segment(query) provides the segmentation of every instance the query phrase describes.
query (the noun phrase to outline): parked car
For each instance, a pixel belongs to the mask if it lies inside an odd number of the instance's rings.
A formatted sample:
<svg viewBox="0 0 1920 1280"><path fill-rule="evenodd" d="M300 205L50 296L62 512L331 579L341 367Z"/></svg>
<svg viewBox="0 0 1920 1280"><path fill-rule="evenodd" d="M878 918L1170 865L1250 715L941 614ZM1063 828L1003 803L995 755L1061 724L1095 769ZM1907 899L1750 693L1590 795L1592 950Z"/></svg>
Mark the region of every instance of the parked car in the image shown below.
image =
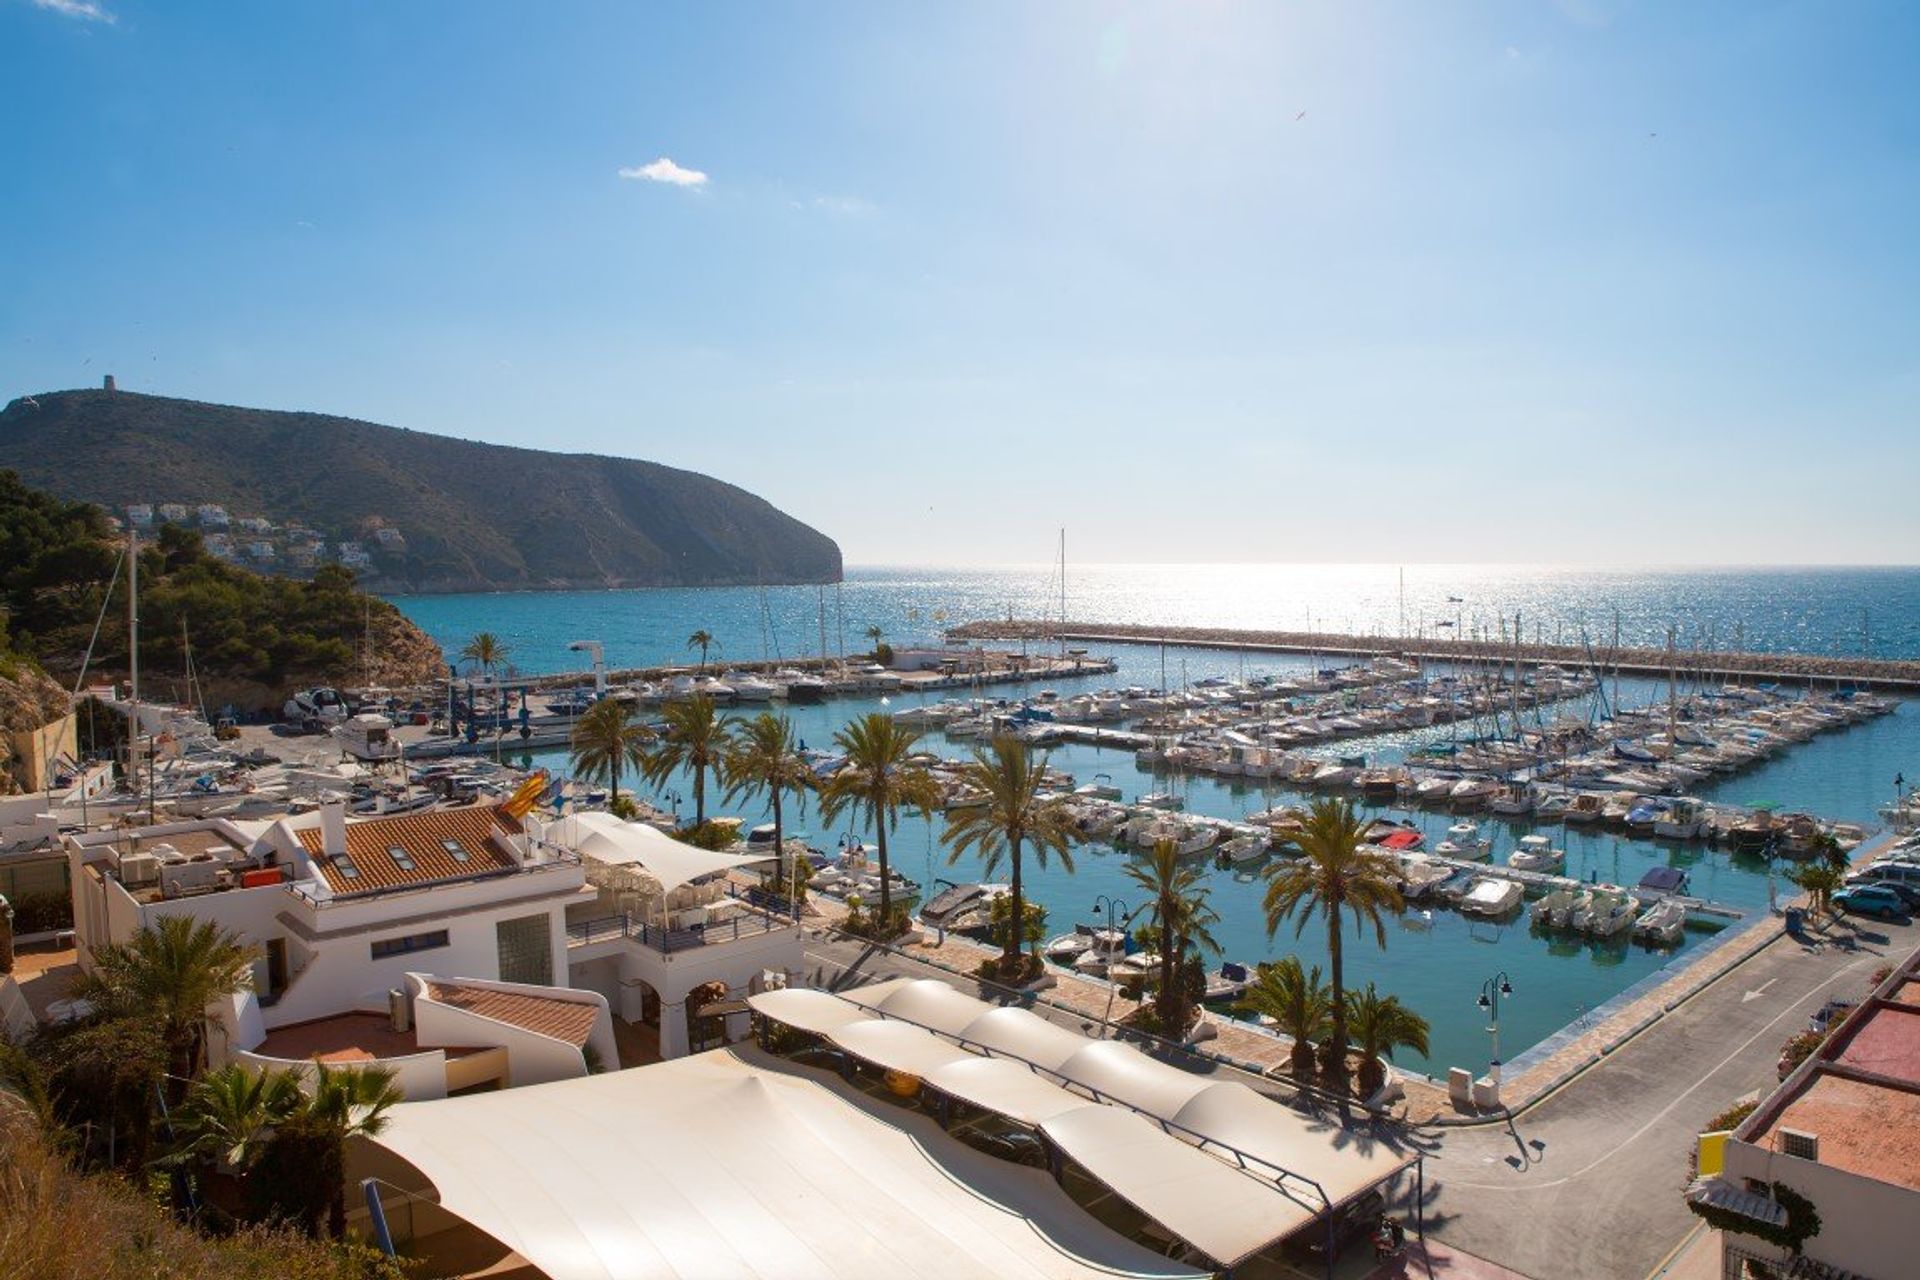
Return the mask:
<svg viewBox="0 0 1920 1280"><path fill-rule="evenodd" d="M1909 913L1920 909L1920 886L1903 881L1881 879L1868 882L1866 887L1888 890L1900 898Z"/></svg>
<svg viewBox="0 0 1920 1280"><path fill-rule="evenodd" d="M1884 920L1897 920L1908 914L1903 900L1892 890L1869 885L1856 885L1836 893L1832 900L1834 906L1848 913L1871 916Z"/></svg>

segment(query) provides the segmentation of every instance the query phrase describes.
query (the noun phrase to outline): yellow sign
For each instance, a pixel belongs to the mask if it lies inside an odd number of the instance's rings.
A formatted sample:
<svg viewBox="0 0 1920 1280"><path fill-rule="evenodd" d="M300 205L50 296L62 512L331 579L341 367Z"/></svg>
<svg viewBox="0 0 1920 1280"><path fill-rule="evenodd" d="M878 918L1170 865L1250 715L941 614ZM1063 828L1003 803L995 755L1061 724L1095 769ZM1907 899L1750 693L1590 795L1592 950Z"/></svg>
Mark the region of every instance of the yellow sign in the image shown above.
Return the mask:
<svg viewBox="0 0 1920 1280"><path fill-rule="evenodd" d="M1700 1177L1713 1177L1723 1173L1726 1142L1732 1131L1719 1131L1699 1135L1697 1142L1697 1172Z"/></svg>

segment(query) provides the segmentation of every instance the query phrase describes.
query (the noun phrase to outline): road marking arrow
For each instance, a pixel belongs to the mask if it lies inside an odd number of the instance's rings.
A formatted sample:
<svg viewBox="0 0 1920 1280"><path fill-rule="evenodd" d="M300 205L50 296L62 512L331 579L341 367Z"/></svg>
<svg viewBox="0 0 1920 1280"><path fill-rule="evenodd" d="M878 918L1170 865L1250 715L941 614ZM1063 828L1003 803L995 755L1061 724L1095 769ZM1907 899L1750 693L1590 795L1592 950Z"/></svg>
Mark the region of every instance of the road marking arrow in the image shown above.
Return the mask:
<svg viewBox="0 0 1920 1280"><path fill-rule="evenodd" d="M1769 987L1779 979L1771 978L1754 989L1745 992L1741 998L1742 1003L1750 1002L1761 997Z"/></svg>

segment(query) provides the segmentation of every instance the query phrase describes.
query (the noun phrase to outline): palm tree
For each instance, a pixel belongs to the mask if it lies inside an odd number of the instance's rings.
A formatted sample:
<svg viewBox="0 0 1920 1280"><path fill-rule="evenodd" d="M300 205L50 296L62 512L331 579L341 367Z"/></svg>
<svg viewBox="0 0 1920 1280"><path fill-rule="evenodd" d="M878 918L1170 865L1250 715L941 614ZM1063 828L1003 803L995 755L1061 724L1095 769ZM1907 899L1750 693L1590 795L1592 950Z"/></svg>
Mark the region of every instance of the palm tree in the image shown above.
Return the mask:
<svg viewBox="0 0 1920 1280"><path fill-rule="evenodd" d="M1816 915L1825 913L1830 910L1831 895L1844 885L1844 871L1828 862L1823 861L1808 864L1794 869L1788 876L1792 883L1804 890L1810 895L1813 910Z"/></svg>
<svg viewBox="0 0 1920 1280"><path fill-rule="evenodd" d="M881 886L879 921L882 935L891 936L893 925L888 838L902 808L916 809L929 819L940 800L938 786L925 768L909 759L919 738L917 731L900 725L888 713L874 712L853 721L836 733L834 742L847 755L847 763L828 780L822 790L821 809L824 820L834 823L844 811L862 815L875 827Z"/></svg>
<svg viewBox="0 0 1920 1280"><path fill-rule="evenodd" d="M782 877L786 874L786 854L782 798L787 791L798 794L804 807L804 794L818 784L811 768L798 751L790 718L764 711L751 719L736 723L736 738L722 761L727 803L733 803L737 797L765 792L769 797L774 830L774 843Z"/></svg>
<svg viewBox="0 0 1920 1280"><path fill-rule="evenodd" d="M648 780L658 788L682 768L692 775L696 810L695 827L704 826L707 774L722 763L733 745L731 724L717 715L713 700L703 694L667 703L662 714L665 725L657 748L648 755L645 770Z"/></svg>
<svg viewBox="0 0 1920 1280"><path fill-rule="evenodd" d="M698 647L700 654L700 672L704 673L708 658L709 649L720 649L719 643L706 629L700 629L691 634L686 644L688 651Z"/></svg>
<svg viewBox="0 0 1920 1280"><path fill-rule="evenodd" d="M615 803L620 799L620 779L624 768L630 767L637 773L644 773L647 764L646 747L655 737L651 729L632 715L627 705L614 698L603 698L581 715L574 725L571 737L571 767L579 775L608 782Z"/></svg>
<svg viewBox="0 0 1920 1280"><path fill-rule="evenodd" d="M311 1133L324 1140L320 1151L322 1167L315 1172L327 1195L328 1227L333 1239L345 1238L345 1151L348 1140L357 1136L375 1136L386 1128L388 1109L405 1099L394 1083L396 1072L387 1068L329 1068L324 1062L315 1062L316 1074L301 1117Z"/></svg>
<svg viewBox="0 0 1920 1280"><path fill-rule="evenodd" d="M223 1164L236 1173L245 1172L275 1127L286 1122L303 1104L297 1072L285 1070L258 1071L234 1064L209 1073L196 1082L182 1106L173 1114L178 1154Z"/></svg>
<svg viewBox="0 0 1920 1280"><path fill-rule="evenodd" d="M877 624L871 624L865 629L865 634L873 647L873 651L877 653L885 634L882 628Z"/></svg>
<svg viewBox="0 0 1920 1280"><path fill-rule="evenodd" d="M1288 956L1277 962L1259 964L1255 981L1235 1006L1237 1011L1261 1014L1273 1019L1281 1031L1292 1039L1291 1066L1296 1077L1311 1076L1315 1061L1315 1041L1325 1033L1332 1003L1318 966L1304 972L1297 956Z"/></svg>
<svg viewBox="0 0 1920 1280"><path fill-rule="evenodd" d="M462 659L480 668L485 675L491 676L495 668L503 662L511 650L494 633L483 631L474 635L459 653Z"/></svg>
<svg viewBox="0 0 1920 1280"><path fill-rule="evenodd" d="M1348 1031L1343 982L1343 916L1350 911L1358 930L1371 922L1382 949L1387 943L1382 913L1400 914L1405 909L1392 859L1362 847L1363 823L1350 801L1316 800L1296 839L1302 858L1279 863L1269 869L1263 907L1270 939L1284 919L1295 917L1297 938L1315 913L1323 917L1327 930L1332 1004L1329 1035L1323 1058L1335 1086L1343 1086L1347 1076Z"/></svg>
<svg viewBox="0 0 1920 1280"><path fill-rule="evenodd" d="M1353 998L1349 1012L1352 1033L1363 1055L1358 1082L1362 1096L1370 1096L1385 1083L1385 1071L1380 1061L1382 1057L1392 1058L1395 1048L1406 1047L1424 1055L1428 1052L1429 1023L1392 996L1381 996L1370 981L1365 989Z"/></svg>
<svg viewBox="0 0 1920 1280"><path fill-rule="evenodd" d="M942 842L949 850L950 863L969 850L979 853L986 874L997 874L1004 858L1009 870L1010 891L1009 918L1014 927L1008 929L1001 965L1002 973L1015 973L1021 963L1022 939L1026 917L1022 875L1024 847L1029 846L1043 868L1050 853L1057 854L1065 871L1073 872L1069 846L1075 827L1061 802L1040 799L1047 759L1036 759L1025 744L1005 734L993 739L990 752L977 750L961 775L963 784L986 795L988 803L949 812Z"/></svg>
<svg viewBox="0 0 1920 1280"><path fill-rule="evenodd" d="M1186 951L1194 944L1218 949L1209 927L1219 919L1209 904L1203 873L1196 867L1182 862L1172 840L1158 841L1144 860L1127 864L1123 871L1150 896L1157 922L1160 971L1155 1001L1157 1014L1164 1029L1177 1038L1185 1033L1188 1016L1186 993L1178 981Z"/></svg>
<svg viewBox="0 0 1920 1280"><path fill-rule="evenodd" d="M159 1028L168 1051L176 1099L184 1094L184 1081L199 1074L204 1062L207 1009L212 1003L247 988L256 952L232 932L185 916L162 916L152 925L142 927L128 942L104 944L93 951L94 969L76 982L74 992L110 1016L152 1020Z"/></svg>

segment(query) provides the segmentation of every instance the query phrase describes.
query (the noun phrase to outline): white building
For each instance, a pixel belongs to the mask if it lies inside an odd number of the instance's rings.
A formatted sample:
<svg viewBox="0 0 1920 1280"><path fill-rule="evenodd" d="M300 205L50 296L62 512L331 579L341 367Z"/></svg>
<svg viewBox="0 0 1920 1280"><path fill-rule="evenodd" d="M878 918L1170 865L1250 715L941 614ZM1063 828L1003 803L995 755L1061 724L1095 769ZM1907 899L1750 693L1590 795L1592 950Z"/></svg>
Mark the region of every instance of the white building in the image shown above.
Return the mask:
<svg viewBox="0 0 1920 1280"><path fill-rule="evenodd" d="M128 523L137 529L145 529L152 525L154 517L153 507L149 504L140 503L127 505L126 514Z"/></svg>
<svg viewBox="0 0 1920 1280"><path fill-rule="evenodd" d="M196 515L199 523L203 529L225 529L229 527L230 521L226 509L221 504L202 504L197 508Z"/></svg>
<svg viewBox="0 0 1920 1280"><path fill-rule="evenodd" d="M382 549L393 551L403 551L406 545L404 538L399 530L390 526L384 526L374 530L374 538Z"/></svg>
<svg viewBox="0 0 1920 1280"><path fill-rule="evenodd" d="M338 544L338 556L341 563L346 566L358 568L368 566L371 562L371 558L363 544L357 541L343 541Z"/></svg>
<svg viewBox="0 0 1920 1280"><path fill-rule="evenodd" d="M482 805L350 822L339 804L266 824L207 819L68 837L78 954L84 967L100 944L123 941L164 915L184 915L229 929L259 950L251 989L217 1012L211 1050L217 1060L296 1063L317 1057L331 1061L379 1061L397 1068L409 1097L435 1097L460 1089L585 1073L587 1043L609 1067L618 1059L605 1000L567 987L566 905L587 891L579 858L529 840L521 821L500 805ZM527 1023L584 1037L565 1050Z"/></svg>
<svg viewBox="0 0 1920 1280"><path fill-rule="evenodd" d="M245 516L237 519L234 523L237 528L244 532L260 534L271 532L274 527L271 521L263 517L255 516Z"/></svg>
<svg viewBox="0 0 1920 1280"><path fill-rule="evenodd" d="M272 542L261 540L257 540L248 544L248 552L256 561L270 561L275 559L278 551Z"/></svg>
<svg viewBox="0 0 1920 1280"><path fill-rule="evenodd" d="M380 1060L400 1068L409 1097L431 1097L487 1084L558 1078L561 1066L618 1062L613 1015L631 1024L635 1043L668 1058L747 1031L742 996L801 968L801 927L790 913L759 906L728 874L768 858L706 852L601 813L544 823L499 803L350 820L336 803L317 812L251 824L212 818L67 836L77 945L83 966L102 943L125 941L161 916L184 915L216 923L258 949L251 990L217 1012L214 1056L259 1063ZM554 1049L555 1028L571 1048Z"/></svg>
<svg viewBox="0 0 1920 1280"><path fill-rule="evenodd" d="M1805 1200L1819 1219L1819 1230L1802 1241L1800 1258L1754 1234L1732 1228L1723 1234L1722 1274L1730 1280L1758 1275L1803 1277L1807 1280L1887 1280L1916 1273L1912 1223L1920 1219L1920 950L1893 969L1868 1000L1852 1011L1822 1046L1729 1135L1705 1135L1701 1141L1701 1178L1687 1191L1690 1200L1712 1206L1731 1221L1749 1220L1758 1229L1795 1229Z"/></svg>
<svg viewBox="0 0 1920 1280"><path fill-rule="evenodd" d="M159 515L162 520L172 523L183 523L188 519L189 509L185 504L175 503L161 503L158 508Z"/></svg>

